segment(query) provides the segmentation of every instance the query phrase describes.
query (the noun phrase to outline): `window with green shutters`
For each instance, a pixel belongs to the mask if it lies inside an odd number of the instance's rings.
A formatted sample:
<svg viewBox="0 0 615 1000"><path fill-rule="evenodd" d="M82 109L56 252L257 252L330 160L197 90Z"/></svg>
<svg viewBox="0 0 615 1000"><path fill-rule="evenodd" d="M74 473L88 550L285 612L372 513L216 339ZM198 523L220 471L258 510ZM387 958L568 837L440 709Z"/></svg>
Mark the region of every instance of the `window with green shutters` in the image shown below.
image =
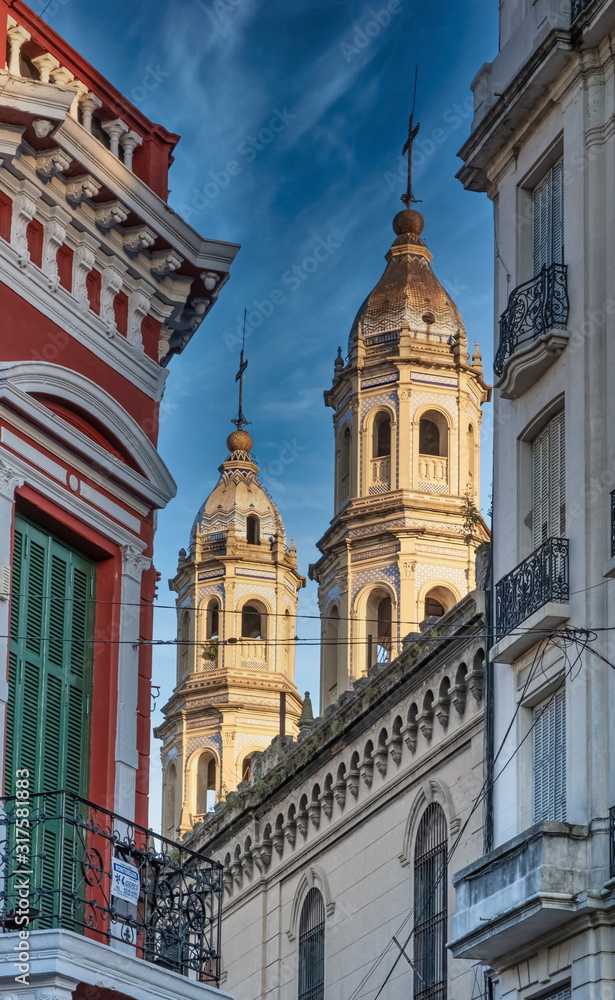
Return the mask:
<svg viewBox="0 0 615 1000"><path fill-rule="evenodd" d="M31 793L64 789L87 798L89 762L89 714L91 696L94 619L95 565L54 537L22 518L17 518L15 523L11 605L10 678L6 778L8 795L13 794L15 768L26 768L31 772Z"/></svg>
<svg viewBox="0 0 615 1000"><path fill-rule="evenodd" d="M90 716L95 608L95 565L70 547L24 518L15 519L11 606L5 788L5 795L14 795L16 770L27 768L30 774L31 809L37 809L36 794L65 790L87 799L89 790ZM73 855L72 845L60 843L62 801L59 795L45 798L46 815L57 811L57 823L47 820L43 832L40 826L31 847L36 880L46 888L64 889L64 899L70 896L77 873L74 865L59 862ZM60 895L47 897L40 926L47 925L56 918L63 899Z"/></svg>

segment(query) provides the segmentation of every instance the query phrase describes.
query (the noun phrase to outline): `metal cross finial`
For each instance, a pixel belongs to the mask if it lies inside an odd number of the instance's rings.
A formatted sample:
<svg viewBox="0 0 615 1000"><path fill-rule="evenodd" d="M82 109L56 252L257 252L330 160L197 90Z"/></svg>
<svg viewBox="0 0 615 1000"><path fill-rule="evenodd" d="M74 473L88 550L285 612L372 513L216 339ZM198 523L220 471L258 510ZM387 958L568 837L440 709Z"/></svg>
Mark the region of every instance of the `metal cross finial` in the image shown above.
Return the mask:
<svg viewBox="0 0 615 1000"><path fill-rule="evenodd" d="M407 192L400 197L408 210L412 204L418 201L413 195L412 188L412 167L413 145L415 139L420 129L420 123L414 124L414 115L416 102L416 98L418 74L418 64L415 71L415 78L413 104L409 122L409 131L408 138L402 150L402 157L408 151L408 179Z"/></svg>
<svg viewBox="0 0 615 1000"><path fill-rule="evenodd" d="M242 430L243 426L249 424L244 415L242 410L243 388L243 375L248 365L248 361L244 359L245 337L245 333L247 309L244 309L244 317L243 336L239 370L235 378L239 383L239 405L238 418L231 420L236 426L238 430Z"/></svg>

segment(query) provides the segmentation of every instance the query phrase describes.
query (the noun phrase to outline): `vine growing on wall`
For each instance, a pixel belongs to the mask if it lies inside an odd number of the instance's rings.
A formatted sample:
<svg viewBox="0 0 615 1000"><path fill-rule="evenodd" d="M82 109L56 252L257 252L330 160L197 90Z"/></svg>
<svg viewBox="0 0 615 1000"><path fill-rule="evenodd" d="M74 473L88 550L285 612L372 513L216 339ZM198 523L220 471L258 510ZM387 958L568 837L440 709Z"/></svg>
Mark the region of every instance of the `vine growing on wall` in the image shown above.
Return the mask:
<svg viewBox="0 0 615 1000"><path fill-rule="evenodd" d="M481 515L468 488L463 497L461 510L463 517L463 528L466 536L470 536L475 533L475 530L481 527L483 523Z"/></svg>

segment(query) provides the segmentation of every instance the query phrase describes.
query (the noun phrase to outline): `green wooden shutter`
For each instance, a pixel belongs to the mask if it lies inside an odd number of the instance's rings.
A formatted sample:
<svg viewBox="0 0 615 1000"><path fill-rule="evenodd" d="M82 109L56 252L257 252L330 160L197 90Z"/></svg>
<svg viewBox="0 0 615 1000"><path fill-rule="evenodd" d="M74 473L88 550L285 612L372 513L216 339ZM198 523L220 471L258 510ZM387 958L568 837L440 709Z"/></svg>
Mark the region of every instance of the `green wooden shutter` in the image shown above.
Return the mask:
<svg viewBox="0 0 615 1000"><path fill-rule="evenodd" d="M565 535L566 515L565 486L565 418L564 411L560 411L549 423L532 443L533 544L536 549L550 537L561 537Z"/></svg>
<svg viewBox="0 0 615 1000"><path fill-rule="evenodd" d="M89 704L91 699L95 580L95 565L55 538L24 519L16 518L15 530L11 618L9 716L10 733L8 750L7 791L12 794L15 768L26 767L31 771L33 792L66 789L87 798L90 748L89 735Z"/></svg>
<svg viewBox="0 0 615 1000"><path fill-rule="evenodd" d="M66 790L87 799L89 790L90 735L89 727L95 610L95 565L71 548L22 517L15 520L10 633L6 792L14 795L16 769L29 769L31 794ZM80 906L73 901L72 892L80 877L78 859L74 857L73 826L61 824L61 796L50 796L45 801L46 822L33 828L32 850L33 870L32 884L43 889L40 905L43 914L38 926L58 925L78 930L82 921Z"/></svg>
<svg viewBox="0 0 615 1000"><path fill-rule="evenodd" d="M532 192L532 226L534 275L538 274L542 267L564 262L564 180L563 161L558 161Z"/></svg>

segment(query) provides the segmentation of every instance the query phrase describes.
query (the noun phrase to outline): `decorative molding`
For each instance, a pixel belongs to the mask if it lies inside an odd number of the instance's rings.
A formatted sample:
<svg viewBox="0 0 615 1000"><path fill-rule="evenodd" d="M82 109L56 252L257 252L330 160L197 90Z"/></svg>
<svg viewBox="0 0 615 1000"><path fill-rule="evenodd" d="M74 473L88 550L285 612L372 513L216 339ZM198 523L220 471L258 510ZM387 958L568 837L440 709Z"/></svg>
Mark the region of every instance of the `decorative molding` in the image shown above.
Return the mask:
<svg viewBox="0 0 615 1000"><path fill-rule="evenodd" d="M323 897L327 917L331 917L335 911L335 903L332 899L328 879L321 867L316 865L311 865L308 870L302 877L296 890L292 905L289 926L286 933L290 941L294 942L298 936L301 913L304 901L310 889L315 888L319 890Z"/></svg>
<svg viewBox="0 0 615 1000"><path fill-rule="evenodd" d="M123 576L127 576L136 582L140 584L143 572L150 568L152 562L151 558L143 556L140 550L134 545L126 544L121 546Z"/></svg>
<svg viewBox="0 0 615 1000"><path fill-rule="evenodd" d="M94 198L102 188L102 184L89 174L83 176L69 182L66 187L65 192L67 200L72 204L77 206L86 200Z"/></svg>
<svg viewBox="0 0 615 1000"><path fill-rule="evenodd" d="M157 278L163 278L177 270L183 262L183 258L173 250L162 250L151 255L151 271Z"/></svg>
<svg viewBox="0 0 615 1000"><path fill-rule="evenodd" d="M36 159L36 172L42 177L47 180L64 172L70 165L72 160L61 148L57 148L50 151L46 151Z"/></svg>
<svg viewBox="0 0 615 1000"><path fill-rule="evenodd" d="M103 205L95 210L95 215L96 223L102 230L107 231L116 226L123 224L128 217L129 211L118 201L114 201Z"/></svg>
<svg viewBox="0 0 615 1000"><path fill-rule="evenodd" d="M8 455L5 453L0 459L0 496L13 502L15 490L23 486L25 480L11 464L8 460Z"/></svg>
<svg viewBox="0 0 615 1000"><path fill-rule="evenodd" d="M131 228L125 230L122 237L124 249L131 254L136 254L149 248L156 242L156 235L148 226L139 226Z"/></svg>

